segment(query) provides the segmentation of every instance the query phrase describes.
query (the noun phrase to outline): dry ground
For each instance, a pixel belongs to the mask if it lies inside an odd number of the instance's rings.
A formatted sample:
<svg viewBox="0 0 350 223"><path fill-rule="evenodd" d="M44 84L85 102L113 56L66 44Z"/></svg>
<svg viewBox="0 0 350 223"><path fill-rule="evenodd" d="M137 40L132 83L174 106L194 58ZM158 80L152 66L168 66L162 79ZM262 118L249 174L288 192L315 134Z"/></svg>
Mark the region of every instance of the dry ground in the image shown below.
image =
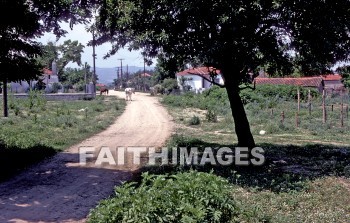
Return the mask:
<svg viewBox="0 0 350 223"><path fill-rule="evenodd" d="M133 94L133 101L129 101L125 111L111 126L104 131L77 144L58 154L52 158L30 168L7 182L0 184L0 222L84 222L89 210L95 206L99 200L106 198L113 193L113 187L124 181L131 179L133 171L138 167L134 165L114 166L98 166L93 163L83 166L79 164L79 148L85 146L100 148L104 146L112 148L138 146L155 147L162 146L173 130L172 120L165 109L159 104L157 98L141 93ZM110 95L125 96L123 92L110 91ZM130 156L125 159L129 160Z"/></svg>

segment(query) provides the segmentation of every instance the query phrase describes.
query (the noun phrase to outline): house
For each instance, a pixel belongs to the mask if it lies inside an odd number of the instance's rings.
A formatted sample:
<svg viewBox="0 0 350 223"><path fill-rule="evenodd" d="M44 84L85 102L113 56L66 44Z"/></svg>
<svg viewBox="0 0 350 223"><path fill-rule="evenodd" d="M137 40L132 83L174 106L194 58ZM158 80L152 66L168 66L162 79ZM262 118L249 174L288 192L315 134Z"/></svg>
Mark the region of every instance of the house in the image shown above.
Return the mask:
<svg viewBox="0 0 350 223"><path fill-rule="evenodd" d="M30 81L26 81L12 82L10 84L10 92L15 93L25 93L29 91L30 87L33 89L38 81L39 80L34 80ZM50 92L52 88L52 84L55 83L59 83L58 76L51 71L51 70L44 68L43 70L43 74L39 78L45 85L46 86L45 90L46 92Z"/></svg>
<svg viewBox="0 0 350 223"><path fill-rule="evenodd" d="M49 84L58 83L59 81L58 76L57 74L53 74L53 72L51 70L44 68L43 73L44 74L40 77L43 82L48 86Z"/></svg>
<svg viewBox="0 0 350 223"><path fill-rule="evenodd" d="M328 92L338 91L342 91L344 90L344 86L342 82L342 78L341 75L337 74L329 74L325 75L321 75L322 79L323 78L325 90Z"/></svg>
<svg viewBox="0 0 350 223"><path fill-rule="evenodd" d="M199 67L195 68L192 68L184 70L176 74L177 81L180 88L182 90L187 87L188 88L192 91L195 91L196 93L201 92L206 89L211 88L212 84L208 79L210 80L210 72L215 72L217 75L214 81L217 83L222 84L224 82L219 70L216 70L212 67Z"/></svg>
<svg viewBox="0 0 350 223"><path fill-rule="evenodd" d="M327 92L341 91L344 90L344 86L341 80L343 80L342 79L341 75L337 74L329 74L325 75L315 76L310 77L292 78L275 78L261 77L260 74L257 78L253 79L256 81L256 85L262 84L279 85L288 85L317 88L316 89L320 92L324 90Z"/></svg>
<svg viewBox="0 0 350 223"><path fill-rule="evenodd" d="M309 87L317 89L320 92L322 92L325 86L324 81L322 77L311 77L291 78L264 78L258 77L254 79L256 85L262 85L266 84L271 85L288 85L305 87Z"/></svg>

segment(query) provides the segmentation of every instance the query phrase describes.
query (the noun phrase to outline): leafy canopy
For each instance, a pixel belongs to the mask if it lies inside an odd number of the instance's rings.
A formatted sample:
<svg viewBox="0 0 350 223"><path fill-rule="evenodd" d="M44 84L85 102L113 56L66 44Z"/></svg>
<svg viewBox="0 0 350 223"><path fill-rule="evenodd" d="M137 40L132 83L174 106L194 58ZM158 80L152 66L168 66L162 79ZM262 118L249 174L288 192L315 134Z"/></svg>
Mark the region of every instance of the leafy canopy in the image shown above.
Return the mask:
<svg viewBox="0 0 350 223"><path fill-rule="evenodd" d="M349 39L350 17L350 0L328 0L312 0L308 1L296 0L259 0L243 1L221 0L157 0L153 1L139 0L106 0L106 4L100 8L99 28L101 32L99 42L113 41L114 46L110 53L115 53L118 49L127 45L131 49L137 49L142 48L145 56L154 57L161 54L163 58L175 58L183 63L198 61L207 65L226 70L232 67L239 71L238 80L244 81L248 72L268 64L268 73L276 72L291 73L295 65L307 74L318 73L330 69L335 62L349 59L350 45Z"/></svg>

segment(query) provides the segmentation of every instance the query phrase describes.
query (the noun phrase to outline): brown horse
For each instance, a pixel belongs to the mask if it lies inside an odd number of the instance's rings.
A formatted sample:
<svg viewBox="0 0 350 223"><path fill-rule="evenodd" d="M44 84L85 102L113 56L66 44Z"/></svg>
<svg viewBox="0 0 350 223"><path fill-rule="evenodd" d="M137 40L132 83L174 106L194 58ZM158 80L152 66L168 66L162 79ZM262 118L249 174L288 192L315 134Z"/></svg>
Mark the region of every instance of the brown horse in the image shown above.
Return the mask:
<svg viewBox="0 0 350 223"><path fill-rule="evenodd" d="M100 90L100 94L101 96L104 92L107 96L108 94L108 88L101 88Z"/></svg>

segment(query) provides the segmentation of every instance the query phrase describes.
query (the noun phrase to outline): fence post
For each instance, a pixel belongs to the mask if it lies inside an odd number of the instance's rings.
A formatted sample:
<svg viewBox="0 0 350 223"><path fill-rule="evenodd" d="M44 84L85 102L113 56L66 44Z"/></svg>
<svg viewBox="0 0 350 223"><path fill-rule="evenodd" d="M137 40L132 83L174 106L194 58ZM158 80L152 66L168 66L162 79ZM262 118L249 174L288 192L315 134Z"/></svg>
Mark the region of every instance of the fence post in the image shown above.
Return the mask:
<svg viewBox="0 0 350 223"><path fill-rule="evenodd" d="M327 119L326 109L325 100L325 90L323 90L322 98L322 102L323 114L323 123L326 123Z"/></svg>
<svg viewBox="0 0 350 223"><path fill-rule="evenodd" d="M308 93L308 102L309 114L311 117L311 111L312 107L311 100L311 91L309 88Z"/></svg>
<svg viewBox="0 0 350 223"><path fill-rule="evenodd" d="M341 127L344 127L344 110L343 103L341 103L341 111L340 114L341 112L340 116L341 122Z"/></svg>
<svg viewBox="0 0 350 223"><path fill-rule="evenodd" d="M284 121L285 117L284 111L282 111L281 114L281 124L284 125Z"/></svg>
<svg viewBox="0 0 350 223"><path fill-rule="evenodd" d="M298 111L295 115L295 119L296 127L299 127L299 120Z"/></svg>
<svg viewBox="0 0 350 223"><path fill-rule="evenodd" d="M300 91L298 86L297 91L298 105L298 114L300 111Z"/></svg>
<svg viewBox="0 0 350 223"><path fill-rule="evenodd" d="M273 107L271 110L271 117L273 117L274 113Z"/></svg>

